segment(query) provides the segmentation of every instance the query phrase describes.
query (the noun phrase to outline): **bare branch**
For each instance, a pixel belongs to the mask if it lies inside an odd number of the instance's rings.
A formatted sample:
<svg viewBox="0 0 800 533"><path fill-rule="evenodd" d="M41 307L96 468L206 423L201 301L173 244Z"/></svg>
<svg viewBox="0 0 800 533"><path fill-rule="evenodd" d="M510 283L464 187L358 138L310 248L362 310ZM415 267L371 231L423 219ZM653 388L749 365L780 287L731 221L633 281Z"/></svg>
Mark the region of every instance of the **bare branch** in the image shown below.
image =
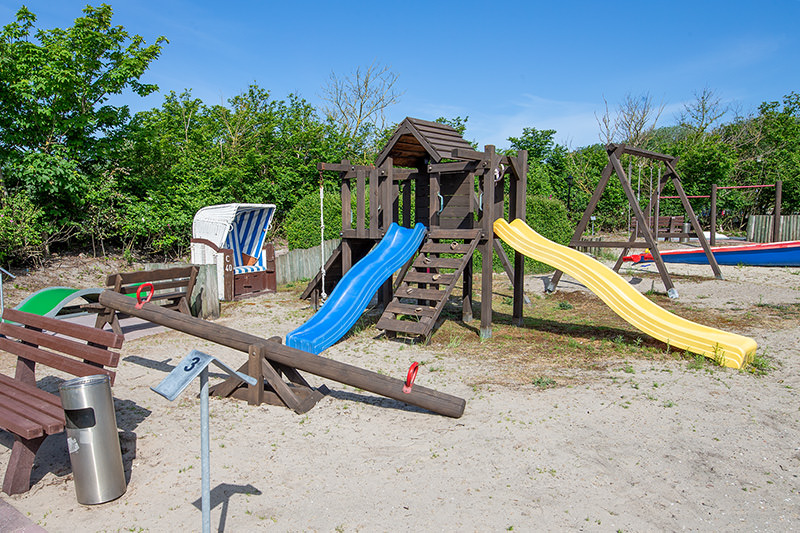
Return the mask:
<svg viewBox="0 0 800 533"><path fill-rule="evenodd" d="M399 101L401 94L395 88L398 77L387 67L374 62L365 68L359 67L350 75L340 78L333 71L323 90L322 98L330 104L324 108L326 114L342 127L344 133L349 136L358 135L364 127L370 125L379 130L384 128L386 123L385 114L386 109Z"/></svg>

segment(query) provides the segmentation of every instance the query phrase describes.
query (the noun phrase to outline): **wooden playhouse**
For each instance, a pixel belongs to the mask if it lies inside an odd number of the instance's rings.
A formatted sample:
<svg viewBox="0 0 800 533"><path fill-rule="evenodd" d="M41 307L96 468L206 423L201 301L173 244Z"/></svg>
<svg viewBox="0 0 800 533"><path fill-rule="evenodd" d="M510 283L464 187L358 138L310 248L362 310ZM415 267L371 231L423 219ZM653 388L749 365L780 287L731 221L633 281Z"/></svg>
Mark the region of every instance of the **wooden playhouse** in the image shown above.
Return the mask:
<svg viewBox="0 0 800 533"><path fill-rule="evenodd" d="M438 319L458 281L462 279L462 318L466 323L473 319L473 253L478 249L482 252L481 277L481 319L481 338L491 337L492 254L498 254L514 286L513 321L521 325L523 294L523 255L516 253L512 263L494 236L492 226L497 217L524 218L527 168L527 152L521 151L515 156L504 156L488 145L478 152L453 127L408 117L401 122L373 165L355 165L346 160L339 163L320 163L319 170L338 173L342 205L342 242L325 264L325 292L330 293L339 279L381 239L392 221L409 228L419 221L427 226L428 233L417 255L378 291L379 304L385 309L376 326L391 336L402 334L429 339ZM317 301L323 289L321 272L309 284L302 296Z"/></svg>

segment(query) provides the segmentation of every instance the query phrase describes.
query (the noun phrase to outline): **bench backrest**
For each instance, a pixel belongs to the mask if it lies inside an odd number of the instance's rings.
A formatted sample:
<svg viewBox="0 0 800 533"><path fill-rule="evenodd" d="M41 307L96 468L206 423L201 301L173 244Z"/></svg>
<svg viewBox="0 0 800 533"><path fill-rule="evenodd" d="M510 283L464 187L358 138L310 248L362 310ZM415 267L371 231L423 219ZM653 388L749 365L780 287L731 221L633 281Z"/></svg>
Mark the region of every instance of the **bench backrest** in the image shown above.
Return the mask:
<svg viewBox="0 0 800 533"><path fill-rule="evenodd" d="M104 374L109 376L113 385L115 371L108 369L117 367L119 362L119 353L114 350L121 348L124 339L122 335L83 325L6 308L3 314L3 321L0 326L0 349L17 356L18 362L15 378L35 386L34 364L38 363L79 377L91 375Z"/></svg>
<svg viewBox="0 0 800 533"><path fill-rule="evenodd" d="M119 293L135 296L136 292L141 285L148 282L153 283L155 293L151 299L152 303L164 299L174 300L183 296L189 301L196 281L198 270L197 266L190 266L112 274L107 277L106 285ZM144 290L142 296L148 294Z"/></svg>
<svg viewBox="0 0 800 533"><path fill-rule="evenodd" d="M225 242L225 246L233 250L234 266L237 267L254 265L265 266L262 250L269 223L272 219L273 209L259 209L238 214L231 227Z"/></svg>

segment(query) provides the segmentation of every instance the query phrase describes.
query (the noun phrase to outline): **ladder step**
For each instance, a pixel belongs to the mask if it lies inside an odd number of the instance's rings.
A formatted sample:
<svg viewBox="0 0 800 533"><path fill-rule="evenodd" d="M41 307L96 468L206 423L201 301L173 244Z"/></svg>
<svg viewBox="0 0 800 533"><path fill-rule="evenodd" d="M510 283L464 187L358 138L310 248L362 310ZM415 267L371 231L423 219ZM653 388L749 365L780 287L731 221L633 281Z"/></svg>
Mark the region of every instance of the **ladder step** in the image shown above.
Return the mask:
<svg viewBox="0 0 800 533"><path fill-rule="evenodd" d="M409 287L404 284L398 290L395 294L395 298L408 298L424 300L440 301L443 300L446 294L445 292L433 289L422 289L413 287Z"/></svg>
<svg viewBox="0 0 800 533"><path fill-rule="evenodd" d="M425 335L430 328L430 325L415 321L398 320L384 317L381 318L376 325L376 328L391 331L410 334Z"/></svg>
<svg viewBox="0 0 800 533"><path fill-rule="evenodd" d="M449 285L453 280L454 276L451 274L444 274L425 272L408 272L404 278L404 282L413 283L440 284Z"/></svg>
<svg viewBox="0 0 800 533"><path fill-rule="evenodd" d="M396 301L392 301L385 309L384 313L389 313L430 317L434 317L437 308L428 306L420 305L407 304Z"/></svg>
<svg viewBox="0 0 800 533"><path fill-rule="evenodd" d="M416 268L437 268L460 269L465 262L464 256L457 258L427 257L419 255L412 265Z"/></svg>
<svg viewBox="0 0 800 533"><path fill-rule="evenodd" d="M439 243L428 241L426 241L421 248L421 253L432 253L441 254L445 253L460 254L468 253L471 247L469 243L461 243L457 242L447 243Z"/></svg>

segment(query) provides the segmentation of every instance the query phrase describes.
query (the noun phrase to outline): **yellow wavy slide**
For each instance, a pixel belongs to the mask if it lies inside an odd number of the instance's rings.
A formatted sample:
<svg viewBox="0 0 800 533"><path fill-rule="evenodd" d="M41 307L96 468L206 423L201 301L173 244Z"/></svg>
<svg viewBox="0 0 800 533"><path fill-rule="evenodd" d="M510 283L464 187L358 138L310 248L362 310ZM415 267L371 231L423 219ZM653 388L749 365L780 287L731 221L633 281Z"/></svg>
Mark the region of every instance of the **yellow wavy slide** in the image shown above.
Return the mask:
<svg viewBox="0 0 800 533"><path fill-rule="evenodd" d="M494 224L494 233L516 250L529 257L561 270L585 285L622 318L641 331L673 347L690 351L712 359L727 367L740 368L752 359L757 347L756 342L751 338L723 331L689 321L673 314L652 302L607 266L576 250L555 243L543 237L532 229L520 218L509 223L503 219L498 219Z"/></svg>

